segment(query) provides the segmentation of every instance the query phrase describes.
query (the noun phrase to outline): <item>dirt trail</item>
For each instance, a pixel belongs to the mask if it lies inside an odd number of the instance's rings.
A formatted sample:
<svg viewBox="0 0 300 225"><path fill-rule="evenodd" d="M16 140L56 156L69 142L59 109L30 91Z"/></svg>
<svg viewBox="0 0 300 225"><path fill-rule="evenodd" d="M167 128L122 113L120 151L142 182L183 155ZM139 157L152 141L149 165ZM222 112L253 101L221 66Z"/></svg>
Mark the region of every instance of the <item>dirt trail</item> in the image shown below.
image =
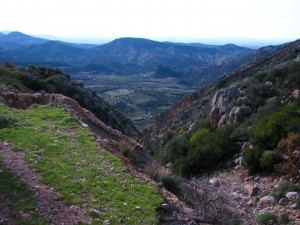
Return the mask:
<svg viewBox="0 0 300 225"><path fill-rule="evenodd" d="M2 143L0 143L0 156L3 160L4 165L21 179L27 182L29 188L33 190L37 199L38 203L38 209L41 217L48 221L52 224L59 225L66 224L70 225L77 224L83 221L87 222L89 219L82 208L73 205L69 206L64 203L61 199L61 194L55 191L50 187L46 185L42 184L41 179L42 179L41 175L32 171L28 166L24 159L24 152L13 152L10 146L6 146ZM8 224L13 221L13 218L8 218ZM1 211L5 212L6 210L0 210L0 218L1 216Z"/></svg>

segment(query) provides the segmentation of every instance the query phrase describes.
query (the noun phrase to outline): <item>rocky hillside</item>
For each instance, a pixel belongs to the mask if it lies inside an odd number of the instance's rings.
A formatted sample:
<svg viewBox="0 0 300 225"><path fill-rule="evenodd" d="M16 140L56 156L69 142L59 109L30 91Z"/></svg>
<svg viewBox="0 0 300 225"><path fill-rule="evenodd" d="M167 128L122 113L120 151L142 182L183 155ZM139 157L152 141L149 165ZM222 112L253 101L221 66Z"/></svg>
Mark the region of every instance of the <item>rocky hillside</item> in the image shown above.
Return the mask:
<svg viewBox="0 0 300 225"><path fill-rule="evenodd" d="M149 135L148 144L149 149L156 159L173 172L173 177L169 178L167 187L187 202L190 207L194 209L194 217L201 221L205 221L215 224L299 224L299 202L300 178L299 174L300 144L300 53L300 41L295 41L284 46L284 48L271 56L250 64L234 73L219 79L215 82L200 89L157 117L156 122Z"/></svg>
<svg viewBox="0 0 300 225"><path fill-rule="evenodd" d="M231 86L232 84L239 83L255 74L257 72L270 69L273 67L297 58L299 54L300 41L296 41L285 45L279 52L259 60L253 63L249 64L233 73L225 76L212 83L200 88L190 95L182 99L179 103L162 113L157 117L151 133L153 137L163 137L168 131L173 130L188 124L192 124L204 115L207 115L210 108L211 101L214 95L222 88ZM270 53L275 51L268 52L273 48L267 47L258 50L258 55L262 55L266 52ZM237 95L239 92L234 91L233 95ZM231 91L229 91L229 95L232 95ZM230 102L230 99L226 101Z"/></svg>
<svg viewBox="0 0 300 225"><path fill-rule="evenodd" d="M126 118L114 108L92 91L84 87L82 83L77 82L70 79L70 75L64 74L58 69L52 69L44 67L37 67L32 66L28 67L21 67L15 66L7 62L4 66L0 67L0 82L4 84L13 86L21 90L32 92L43 91L49 93L54 93L63 94L72 98L79 102L80 105L90 110L101 120L106 124L121 131L123 133L131 136L138 135L138 132L130 120Z"/></svg>

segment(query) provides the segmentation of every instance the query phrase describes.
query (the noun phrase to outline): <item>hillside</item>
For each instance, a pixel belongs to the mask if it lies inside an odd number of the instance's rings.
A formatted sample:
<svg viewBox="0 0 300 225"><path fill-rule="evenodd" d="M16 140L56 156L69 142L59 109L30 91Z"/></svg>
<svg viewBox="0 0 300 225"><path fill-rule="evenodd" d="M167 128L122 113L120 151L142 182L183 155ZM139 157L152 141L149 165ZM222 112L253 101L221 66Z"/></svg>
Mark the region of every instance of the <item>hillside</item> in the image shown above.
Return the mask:
<svg viewBox="0 0 300 225"><path fill-rule="evenodd" d="M100 119L109 126L119 130L124 134L133 136L138 134L137 130L129 119L126 118L114 108L101 98L95 93L88 89L81 83L71 80L70 75L64 74L61 70L42 67L36 67L32 66L28 67L19 67L9 63L4 64L6 65L0 67L0 81L2 84L11 85L20 90L32 92L43 91L49 93L56 93L63 94L72 98L79 102L81 106L90 110Z"/></svg>
<svg viewBox="0 0 300 225"><path fill-rule="evenodd" d="M282 46L271 46L264 51L245 48L231 44L223 45L188 44L167 42L161 42L138 38L120 38L103 45L93 46L94 45L75 44L57 41L42 40L17 32L1 35L5 49L0 49L0 63L10 62L27 67L31 65L59 68L66 73L71 74L72 78L81 82L113 105L126 116L141 130L150 126L156 116L167 108L173 105L196 88L212 81L225 73L231 72L260 57L264 57L279 50ZM18 46L5 45L7 42L13 43ZM15 34L19 39L12 38Z"/></svg>
<svg viewBox="0 0 300 225"><path fill-rule="evenodd" d="M174 185L168 188L187 201L189 206L195 210L198 218L203 221L209 221L213 224L230 224L234 221L225 220L230 218L239 224L289 224L296 224L300 222L299 214L300 166L299 162L300 138L299 122L300 114L300 40L286 44L279 52L248 65L229 75L223 77L212 83L201 88L158 116L154 125L149 131L148 142L148 149L161 164L173 171L173 177L168 181Z"/></svg>
<svg viewBox="0 0 300 225"><path fill-rule="evenodd" d="M157 223L156 211L163 199L158 190L134 170L127 161L109 152L109 146L113 144L116 151L120 142L132 147L136 145L135 141L108 127L88 111L84 109L75 101L62 95L54 95L39 93L26 93L2 86L0 90L1 97L0 110L0 178L1 198L0 220L5 224L87 224L139 224L150 224Z"/></svg>

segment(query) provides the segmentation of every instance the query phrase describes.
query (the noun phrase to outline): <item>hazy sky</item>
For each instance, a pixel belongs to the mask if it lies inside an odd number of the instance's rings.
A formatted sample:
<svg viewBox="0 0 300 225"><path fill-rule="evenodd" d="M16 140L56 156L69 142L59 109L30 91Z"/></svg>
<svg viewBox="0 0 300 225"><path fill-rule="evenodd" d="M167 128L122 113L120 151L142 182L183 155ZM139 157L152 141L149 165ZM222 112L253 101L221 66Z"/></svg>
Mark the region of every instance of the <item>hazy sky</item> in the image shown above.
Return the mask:
<svg viewBox="0 0 300 225"><path fill-rule="evenodd" d="M227 38L246 38L280 40L292 40L300 38L300 0L174 0L72 0L2 0L0 7L0 31L7 30L17 30L29 34L45 34L67 38L82 38L87 39L91 38L108 39L123 37L142 37L163 40L172 40L185 41L210 38L218 39Z"/></svg>

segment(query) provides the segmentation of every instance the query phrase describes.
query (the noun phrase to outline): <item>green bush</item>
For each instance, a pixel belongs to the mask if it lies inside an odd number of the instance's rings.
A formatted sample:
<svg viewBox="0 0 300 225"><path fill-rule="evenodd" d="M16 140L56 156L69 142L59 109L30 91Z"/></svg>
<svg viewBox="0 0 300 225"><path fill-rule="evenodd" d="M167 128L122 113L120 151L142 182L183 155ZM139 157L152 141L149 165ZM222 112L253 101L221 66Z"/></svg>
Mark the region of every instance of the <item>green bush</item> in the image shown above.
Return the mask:
<svg viewBox="0 0 300 225"><path fill-rule="evenodd" d="M282 198L286 197L285 196L285 194L283 192L279 191L272 191L270 192L266 195L271 196L272 196L278 201Z"/></svg>
<svg viewBox="0 0 300 225"><path fill-rule="evenodd" d="M161 180L163 187L164 187L171 192L176 195L178 195L179 194L181 189L180 190L180 185L182 181L178 177L172 176L163 176L161 179Z"/></svg>
<svg viewBox="0 0 300 225"><path fill-rule="evenodd" d="M220 163L229 158L237 152L237 146L235 145L235 141L231 137L234 127L227 126L227 127L211 129L201 129L195 132L191 137L189 143L189 147L188 151L185 156L175 161L174 168L177 173L184 176L188 176L197 174L213 169Z"/></svg>
<svg viewBox="0 0 300 225"><path fill-rule="evenodd" d="M174 162L178 159L186 155L187 151L188 151L189 145L188 141L184 136L180 137L176 137L175 135L175 137L168 141L166 145L165 145L163 149L160 153L160 160L164 163Z"/></svg>
<svg viewBox="0 0 300 225"><path fill-rule="evenodd" d="M300 191L300 186L293 183L287 180L284 180L279 183L277 188L275 189L277 190L284 193L292 191Z"/></svg>
<svg viewBox="0 0 300 225"><path fill-rule="evenodd" d="M276 221L276 219L275 215L274 215L270 212L265 212L261 214L260 214L255 217L255 222L259 225L266 225L271 221Z"/></svg>
<svg viewBox="0 0 300 225"><path fill-rule="evenodd" d="M4 128L13 126L18 120L18 119L9 115L2 115L4 114L0 115L0 129L3 129Z"/></svg>
<svg viewBox="0 0 300 225"><path fill-rule="evenodd" d="M287 105L282 107L279 111L274 113L269 116L261 118L254 124L252 132L253 132L253 143L262 149L274 149L282 138L286 138L289 132L295 132L299 131L300 123L300 115L299 106L293 105Z"/></svg>
<svg viewBox="0 0 300 225"><path fill-rule="evenodd" d="M260 162L261 154L262 154L260 150L256 147L255 147L252 149L249 148L244 150L242 157L242 162L244 166L248 169L250 174L257 172L261 169Z"/></svg>
<svg viewBox="0 0 300 225"><path fill-rule="evenodd" d="M274 151L267 150L262 153L262 156L260 160L260 164L261 168L265 171L269 171L270 172L274 170L274 165L279 164L282 160L282 159L278 152Z"/></svg>

